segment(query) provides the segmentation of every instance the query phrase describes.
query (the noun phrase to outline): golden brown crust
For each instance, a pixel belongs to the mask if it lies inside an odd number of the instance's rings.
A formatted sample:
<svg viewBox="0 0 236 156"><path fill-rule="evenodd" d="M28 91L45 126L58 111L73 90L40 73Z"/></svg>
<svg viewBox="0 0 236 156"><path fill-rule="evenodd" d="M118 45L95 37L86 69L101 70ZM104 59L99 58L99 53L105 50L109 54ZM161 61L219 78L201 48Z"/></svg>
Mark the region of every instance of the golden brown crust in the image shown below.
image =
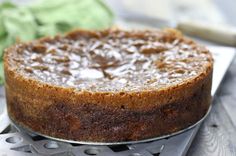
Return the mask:
<svg viewBox="0 0 236 156"><path fill-rule="evenodd" d="M151 138L175 132L193 124L204 116L208 109L211 101L211 97L209 91L211 87L211 73L210 71L204 80L196 82L193 87L194 91L193 94L186 98L181 99L181 100L163 104L164 105L146 106L145 108L136 110L131 108L127 108L125 104L114 108L104 105L99 105L92 103L71 103L63 101L45 101L41 99L33 99L14 92L7 87L7 91L8 111L11 119L17 123L27 128L43 134L59 138L81 141L111 142L122 141L130 141ZM51 103L52 104L44 105L47 103Z"/></svg>
<svg viewBox="0 0 236 156"><path fill-rule="evenodd" d="M209 107L211 99L211 87L213 64L212 59L208 60L208 64L205 64L203 69L199 74L180 83L165 87L156 89L139 91L93 92L84 90L80 91L70 87L64 87L42 82L32 78L26 77L18 72L18 67L13 66L10 58L14 55L14 51L17 49L17 45L8 49L4 57L4 68L6 80L6 90L8 109L9 115L11 119L28 128L43 134L66 139L70 139L80 141L98 141L106 142L125 141L145 139L162 135L177 131L186 127L196 122L205 114Z"/></svg>

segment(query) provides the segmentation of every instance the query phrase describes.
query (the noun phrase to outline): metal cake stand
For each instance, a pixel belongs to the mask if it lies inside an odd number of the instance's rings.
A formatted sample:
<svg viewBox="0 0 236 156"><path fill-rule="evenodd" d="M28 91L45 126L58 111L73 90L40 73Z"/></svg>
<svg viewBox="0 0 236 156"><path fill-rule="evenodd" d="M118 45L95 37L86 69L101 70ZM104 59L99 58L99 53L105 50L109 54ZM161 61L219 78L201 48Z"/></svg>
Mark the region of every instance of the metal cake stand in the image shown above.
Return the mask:
<svg viewBox="0 0 236 156"><path fill-rule="evenodd" d="M180 156L184 156L192 142L204 118L197 123L182 131L177 133L164 136L150 140L144 140L141 142L129 142L120 145L120 143L111 145L92 145L82 144L68 143L71 141L61 140L52 140L56 138L47 138L37 134L25 130L18 126L14 126L10 121L7 114L6 109L2 109L2 114L0 108L0 156L26 156L39 155L62 156L89 156L93 155L102 156L173 156L171 155ZM212 95L214 95L222 79L234 56L235 52L231 48L221 47L210 47L210 49L213 53L215 61L214 67ZM5 105L5 96L2 92L0 95L0 105Z"/></svg>

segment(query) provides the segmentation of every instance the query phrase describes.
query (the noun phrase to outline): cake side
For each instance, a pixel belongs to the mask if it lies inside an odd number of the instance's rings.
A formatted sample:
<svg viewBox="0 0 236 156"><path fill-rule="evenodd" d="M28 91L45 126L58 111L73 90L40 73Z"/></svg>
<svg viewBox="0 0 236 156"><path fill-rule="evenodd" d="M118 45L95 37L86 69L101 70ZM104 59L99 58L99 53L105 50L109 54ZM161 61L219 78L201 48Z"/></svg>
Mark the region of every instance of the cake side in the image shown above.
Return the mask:
<svg viewBox="0 0 236 156"><path fill-rule="evenodd" d="M139 140L156 137L178 131L187 127L193 124L202 118L208 110L211 100L210 90L211 86L211 73L210 71L204 80L196 82L193 86L194 94L188 97L171 103L167 103L150 107L146 106L146 109L141 109L137 110L125 107L115 107L115 108L89 103L70 103L63 101L44 101L37 99L28 98L21 94L15 92L7 87L6 88L8 108L8 112L10 117L13 121L26 128L49 136L66 139L80 141L109 142ZM52 103L45 108L43 103Z"/></svg>

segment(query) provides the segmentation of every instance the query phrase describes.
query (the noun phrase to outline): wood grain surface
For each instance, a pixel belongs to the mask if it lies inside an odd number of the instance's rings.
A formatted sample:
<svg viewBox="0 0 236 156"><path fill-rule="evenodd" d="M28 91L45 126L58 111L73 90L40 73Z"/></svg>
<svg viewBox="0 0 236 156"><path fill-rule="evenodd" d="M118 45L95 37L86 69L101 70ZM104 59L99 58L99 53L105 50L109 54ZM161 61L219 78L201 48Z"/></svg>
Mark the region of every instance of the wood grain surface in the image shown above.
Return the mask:
<svg viewBox="0 0 236 156"><path fill-rule="evenodd" d="M189 156L236 156L236 60L235 58L227 73L220 87L213 103L213 108L210 114L206 120L201 127L189 150L187 154Z"/></svg>

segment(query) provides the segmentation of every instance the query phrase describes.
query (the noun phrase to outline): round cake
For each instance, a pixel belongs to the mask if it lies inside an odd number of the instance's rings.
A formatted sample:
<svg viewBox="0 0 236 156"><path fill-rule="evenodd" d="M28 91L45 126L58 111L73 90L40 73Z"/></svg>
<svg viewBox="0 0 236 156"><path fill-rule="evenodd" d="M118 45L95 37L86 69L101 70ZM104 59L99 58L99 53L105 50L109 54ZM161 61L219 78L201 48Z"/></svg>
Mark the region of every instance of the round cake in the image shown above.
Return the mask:
<svg viewBox="0 0 236 156"><path fill-rule="evenodd" d="M160 30L132 30L109 29L98 31L77 30L62 36L48 37L26 43L19 43L5 50L4 60L5 82L8 113L12 121L28 129L44 135L69 140L91 142L111 142L132 141L148 139L179 131L199 121L207 112L211 102L211 91L213 64L212 56L206 48L183 36L177 31L172 29Z"/></svg>

